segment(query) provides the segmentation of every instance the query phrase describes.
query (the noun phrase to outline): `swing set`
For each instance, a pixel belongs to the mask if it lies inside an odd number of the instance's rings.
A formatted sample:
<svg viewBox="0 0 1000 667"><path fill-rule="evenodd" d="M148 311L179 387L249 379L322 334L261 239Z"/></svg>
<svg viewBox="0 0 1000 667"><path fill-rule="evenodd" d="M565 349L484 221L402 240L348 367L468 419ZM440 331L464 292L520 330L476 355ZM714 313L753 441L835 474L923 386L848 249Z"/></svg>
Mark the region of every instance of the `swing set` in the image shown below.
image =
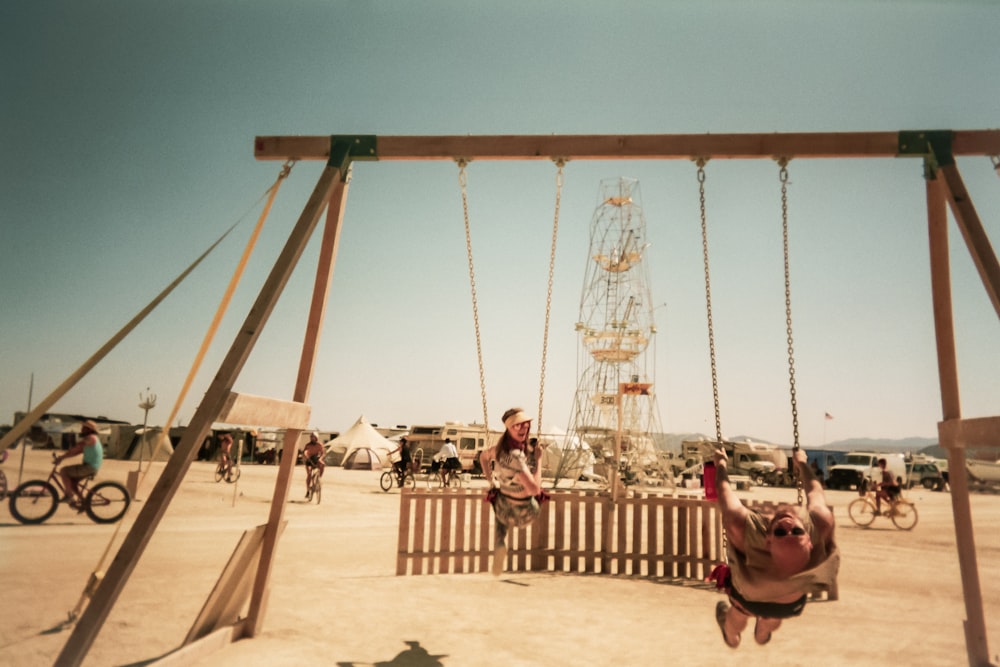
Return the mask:
<svg viewBox="0 0 1000 667"><path fill-rule="evenodd" d="M226 630L229 641L253 637L262 630L276 549L284 522L284 504L289 495L296 442L308 421L310 388L340 234L352 165L356 161L417 160L453 160L461 166L473 160L554 160L559 167L571 160L693 160L699 163L699 181L704 185L703 166L708 159L778 159L783 173L789 159L914 157L924 161L932 288L942 413L938 427L940 442L948 451L955 530L966 610L965 635L969 664L978 667L990 664L966 477L965 448L971 444L1000 443L1000 416L962 419L953 324L946 211L951 211L996 313L1000 316L1000 266L954 160L959 156L986 156L1000 166L1000 130L675 135L415 136L337 135L329 136L260 136L254 142L256 159L285 161L312 160L326 163L315 187L182 438L103 577L92 588L91 595L59 657L59 665L80 665L157 527L212 424L228 415L232 421L287 428L268 521L245 540L244 563L254 563L247 617L235 620L224 614L206 629ZM234 394L233 387L325 209L326 219L297 379L290 401ZM796 413L787 266L787 219L786 215L786 310L788 318L789 370L794 426ZM480 349L480 374L486 423L485 386ZM235 574L227 570L219 584L231 584ZM470 277L474 298L475 282L469 242ZM711 316L706 243L706 292ZM713 393L719 402L713 355ZM717 438L722 439L717 409ZM3 439L0 448L5 449L12 440ZM553 249L558 221L558 197Z"/></svg>

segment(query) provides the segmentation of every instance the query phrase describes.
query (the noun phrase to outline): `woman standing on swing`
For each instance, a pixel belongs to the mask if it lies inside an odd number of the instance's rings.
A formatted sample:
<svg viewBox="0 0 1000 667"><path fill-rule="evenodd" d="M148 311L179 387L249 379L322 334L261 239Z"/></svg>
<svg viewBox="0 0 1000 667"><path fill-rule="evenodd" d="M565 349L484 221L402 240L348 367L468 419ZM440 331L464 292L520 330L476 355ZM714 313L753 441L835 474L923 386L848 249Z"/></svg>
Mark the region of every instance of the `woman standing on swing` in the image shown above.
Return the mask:
<svg viewBox="0 0 1000 667"><path fill-rule="evenodd" d="M542 446L534 439L528 440L532 419L520 408L511 408L504 413L502 419L506 430L496 445L484 450L480 456L481 466L490 485L486 500L492 504L495 518L495 536L492 572L498 577L503 571L507 554L506 537L510 528L526 526L535 520L540 513L541 504L549 497L541 488L541 462Z"/></svg>

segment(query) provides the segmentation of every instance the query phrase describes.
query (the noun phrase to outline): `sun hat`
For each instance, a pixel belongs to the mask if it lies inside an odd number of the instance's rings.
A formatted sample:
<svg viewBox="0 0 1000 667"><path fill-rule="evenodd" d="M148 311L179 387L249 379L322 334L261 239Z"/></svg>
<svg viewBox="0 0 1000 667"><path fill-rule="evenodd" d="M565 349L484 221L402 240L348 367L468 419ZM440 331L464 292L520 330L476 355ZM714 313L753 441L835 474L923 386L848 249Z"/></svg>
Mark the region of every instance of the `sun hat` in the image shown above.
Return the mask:
<svg viewBox="0 0 1000 667"><path fill-rule="evenodd" d="M97 434L98 430L96 423L92 420L87 419L81 423L81 429L88 429Z"/></svg>
<svg viewBox="0 0 1000 667"><path fill-rule="evenodd" d="M504 419L504 424L505 428L509 429L519 424L532 421L532 418L527 413L519 409Z"/></svg>

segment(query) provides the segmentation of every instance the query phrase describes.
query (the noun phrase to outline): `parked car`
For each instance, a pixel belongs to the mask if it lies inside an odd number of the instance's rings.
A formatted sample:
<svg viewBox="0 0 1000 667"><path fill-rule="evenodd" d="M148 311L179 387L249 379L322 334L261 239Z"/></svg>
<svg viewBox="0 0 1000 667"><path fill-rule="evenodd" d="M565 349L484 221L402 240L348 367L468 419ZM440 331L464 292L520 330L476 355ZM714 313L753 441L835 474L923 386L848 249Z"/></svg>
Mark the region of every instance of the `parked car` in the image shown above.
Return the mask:
<svg viewBox="0 0 1000 667"><path fill-rule="evenodd" d="M939 491L945 489L946 481L941 470L933 463L915 463L908 467L905 488L911 488L915 486L921 486L925 489Z"/></svg>

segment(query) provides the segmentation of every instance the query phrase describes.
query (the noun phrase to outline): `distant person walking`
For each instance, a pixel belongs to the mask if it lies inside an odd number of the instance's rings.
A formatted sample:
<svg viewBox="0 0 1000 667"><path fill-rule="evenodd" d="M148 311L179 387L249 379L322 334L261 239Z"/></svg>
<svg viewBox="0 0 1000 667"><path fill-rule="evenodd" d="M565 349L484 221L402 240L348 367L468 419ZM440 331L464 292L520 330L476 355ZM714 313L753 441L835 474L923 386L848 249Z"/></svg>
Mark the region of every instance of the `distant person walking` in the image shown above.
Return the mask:
<svg viewBox="0 0 1000 667"><path fill-rule="evenodd" d="M484 450L480 457L483 472L490 485L486 500L492 504L495 518L495 535L492 573L498 577L504 570L507 551L506 539L509 529L528 525L535 520L540 513L542 504L549 496L541 487L541 446L527 442L532 420L521 408L511 408L504 413L502 419L506 430L497 444Z"/></svg>
<svg viewBox="0 0 1000 667"><path fill-rule="evenodd" d="M79 495L79 480L96 474L102 465L103 461L103 446L98 437L96 423L91 420L85 420L81 425L81 433L75 444L63 454L56 457L56 461L60 462L68 458L83 454L83 463L61 467L59 473L63 482L69 493L69 501L71 505L78 505L80 500Z"/></svg>

